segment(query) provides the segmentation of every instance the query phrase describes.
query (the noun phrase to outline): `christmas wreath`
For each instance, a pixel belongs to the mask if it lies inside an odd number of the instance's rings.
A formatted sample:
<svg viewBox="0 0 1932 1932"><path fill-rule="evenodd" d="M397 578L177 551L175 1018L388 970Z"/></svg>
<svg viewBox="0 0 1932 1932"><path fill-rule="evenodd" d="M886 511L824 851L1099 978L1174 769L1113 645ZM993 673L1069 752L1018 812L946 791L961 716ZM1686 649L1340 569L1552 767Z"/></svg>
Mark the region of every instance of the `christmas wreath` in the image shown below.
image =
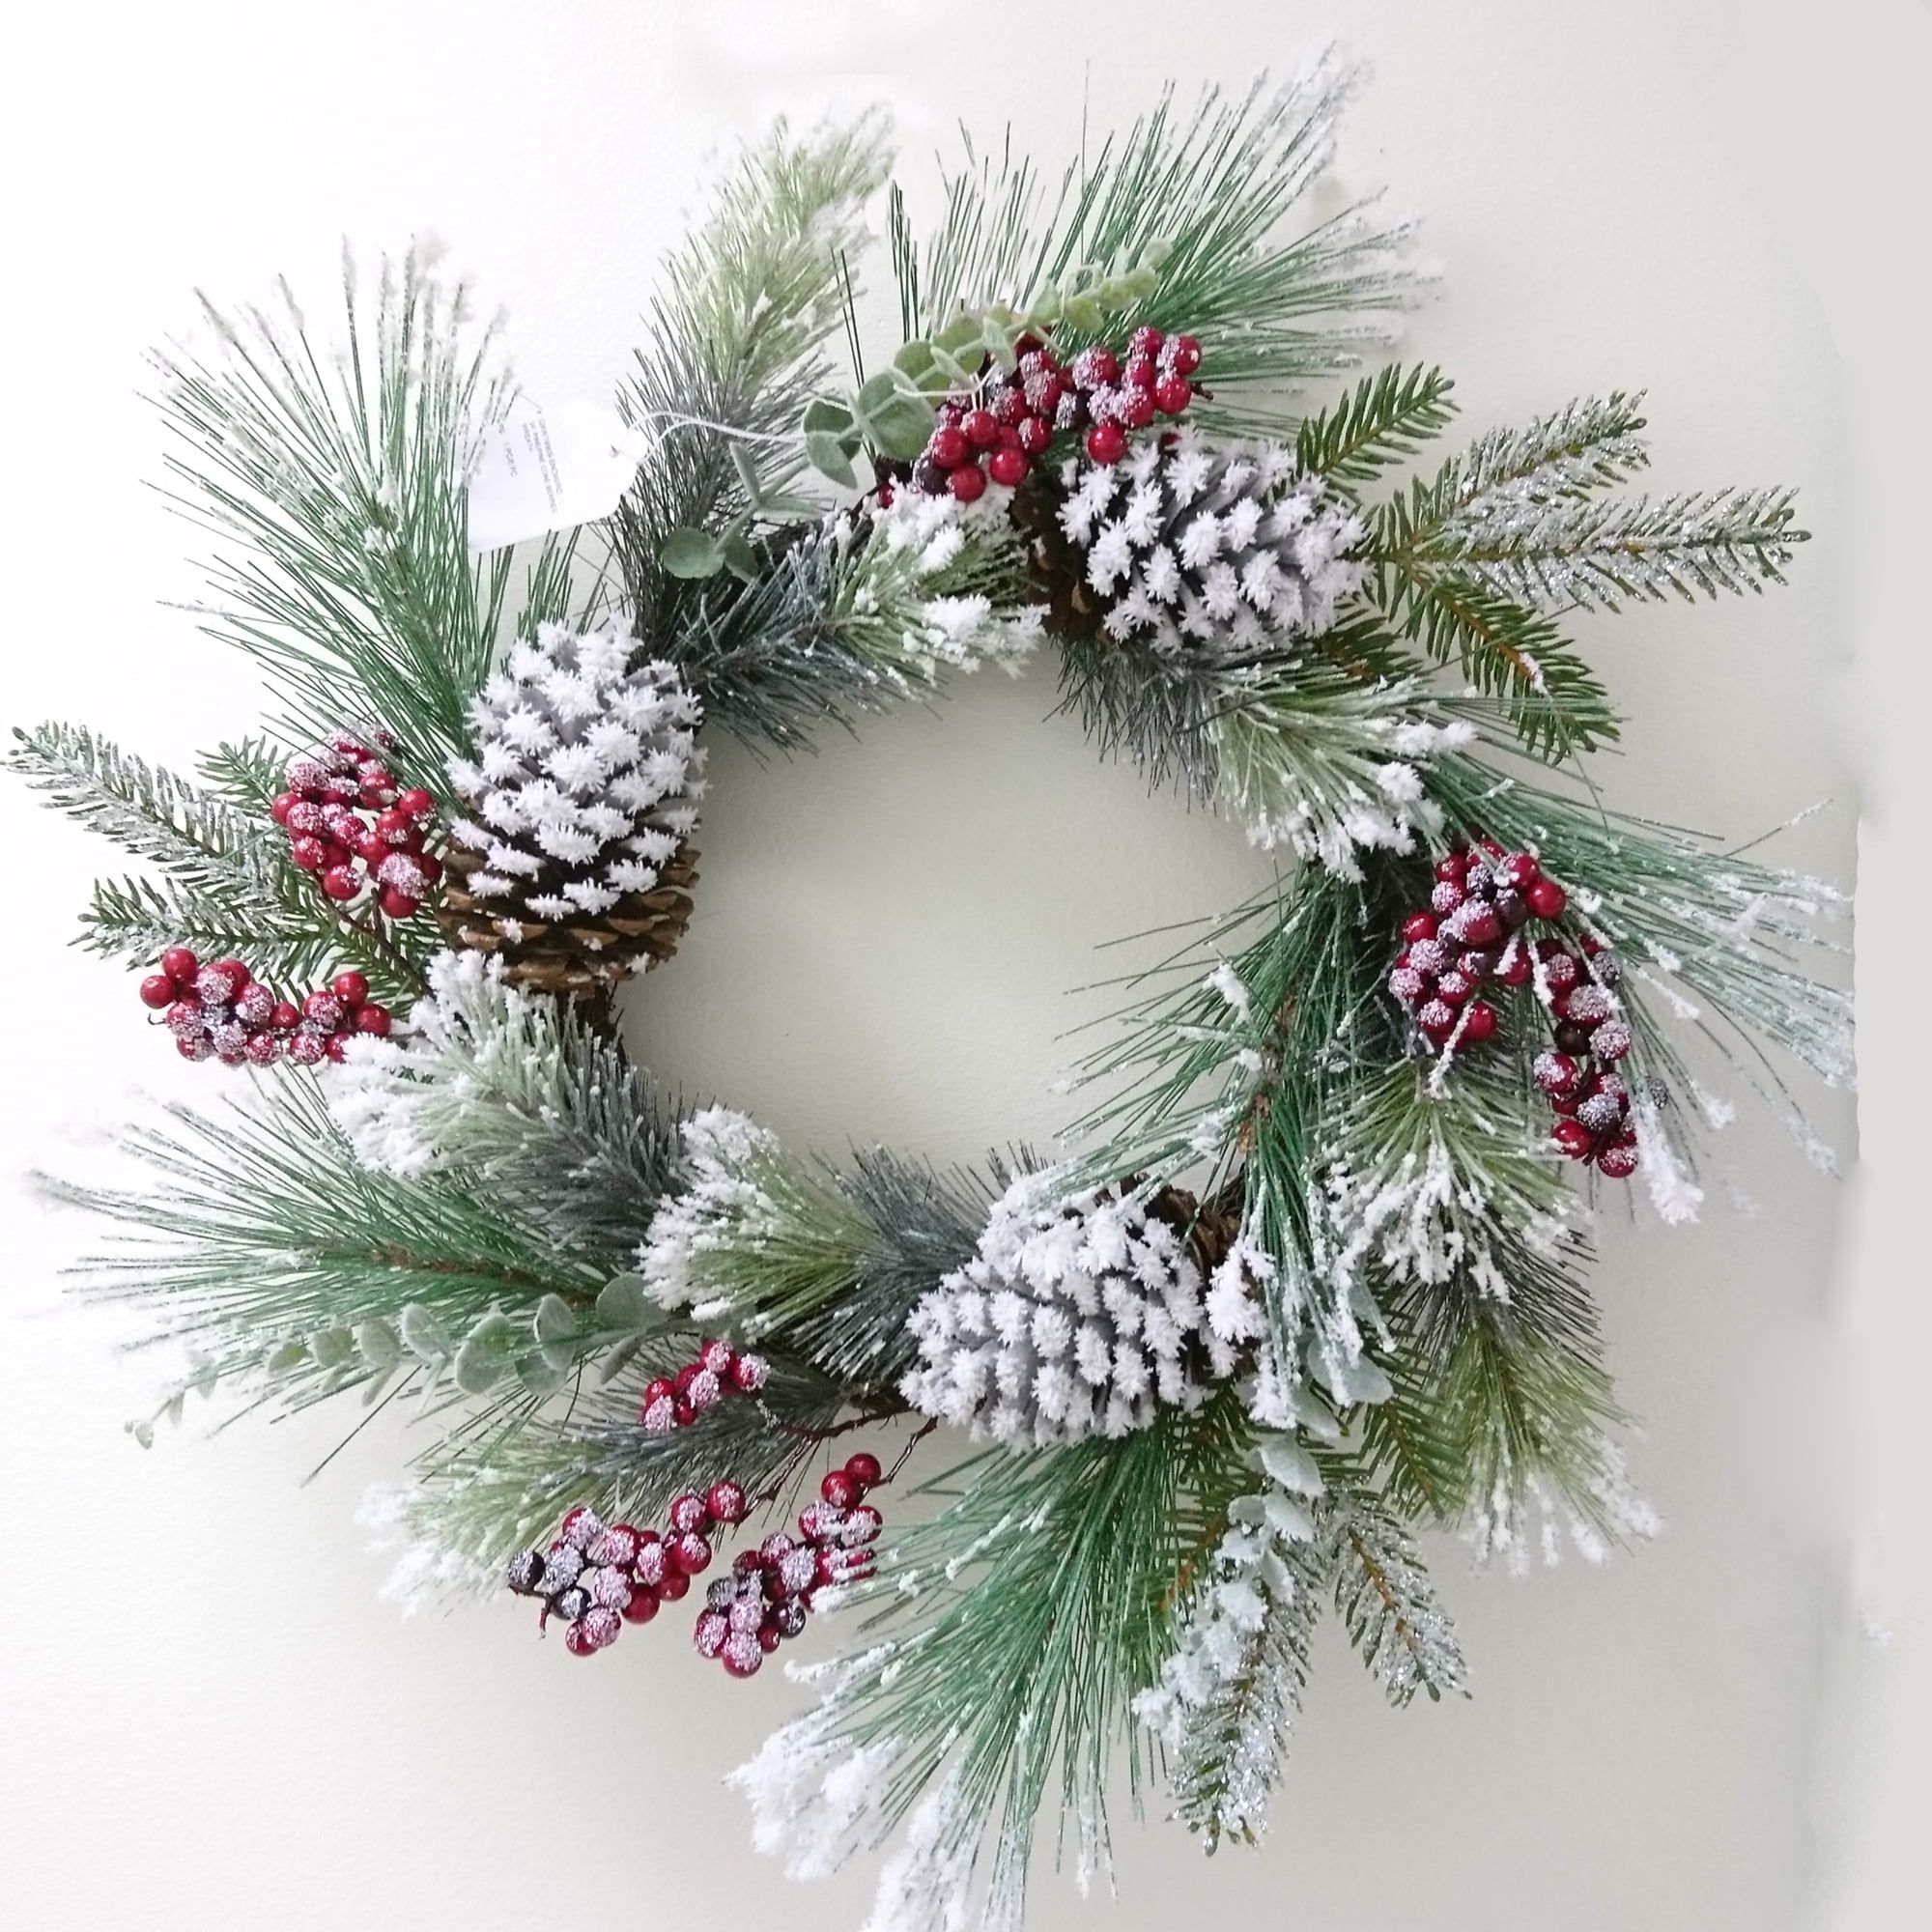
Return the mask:
<svg viewBox="0 0 1932 1932"><path fill-rule="evenodd" d="M747 154L669 269L611 425L533 412L424 252L345 288L342 336L313 330L287 290L156 357L174 498L218 541L206 623L260 668L278 711L181 779L66 724L20 733L13 766L150 867L95 888L84 943L145 967L139 995L183 1058L258 1069L225 1103L129 1133L153 1190L63 1189L125 1228L84 1282L147 1306L187 1365L137 1436L219 1387L273 1411L334 1400L415 1404L427 1445L379 1515L401 1534L411 1588L519 1592L580 1658L663 1618L740 1679L823 1618L848 1634L797 1674L815 1697L738 1772L758 1845L808 1877L890 1837L875 1927L1016 1923L1042 1812L1087 1874L1105 1859L1110 1777L1151 1778L1207 1844L1260 1833L1319 1618L1330 1605L1395 1703L1460 1690L1464 1666L1414 1539L1449 1524L1505 1562L1644 1534L1586 1283L1592 1212L1609 1197L1679 1223L1701 1203L1700 1144L1749 1088L1798 1124L1779 1062L1848 1079L1850 1002L1811 968L1839 895L1701 838L1603 810L1582 770L1620 720L1564 617L1776 583L1802 536L1783 490L1640 496L1642 399L1611 392L1431 456L1455 409L1437 369L1387 365L1303 407L1295 399L1367 356L1417 285L1405 234L1368 204L1296 226L1350 82L1332 59L1287 86L1155 111L1054 179L1009 152L945 179L936 227L914 219L875 122L771 138ZM885 1149L821 1164L730 1109L676 1104L623 1049L613 1002L636 974L671 957L693 906L707 733L778 749L1048 648L1090 739L1282 853L1272 885L1150 976L1090 1058L1065 1145L958 1173ZM899 340L878 362L857 290L869 210L883 194ZM943 1426L969 1442L939 1473L916 1480L913 1447Z"/></svg>

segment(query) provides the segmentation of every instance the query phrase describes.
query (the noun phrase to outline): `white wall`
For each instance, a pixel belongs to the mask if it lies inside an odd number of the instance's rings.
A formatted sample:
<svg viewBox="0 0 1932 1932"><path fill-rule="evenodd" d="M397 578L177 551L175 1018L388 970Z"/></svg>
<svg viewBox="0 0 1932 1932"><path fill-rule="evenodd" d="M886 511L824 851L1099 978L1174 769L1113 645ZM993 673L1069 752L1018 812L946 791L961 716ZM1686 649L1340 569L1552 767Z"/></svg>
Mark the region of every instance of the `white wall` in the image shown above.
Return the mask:
<svg viewBox="0 0 1932 1932"><path fill-rule="evenodd" d="M343 232L370 254L433 226L509 314L519 370L539 398L609 391L653 273L718 148L771 114L890 100L911 155L1009 115L1043 155L1133 111L1169 76L1236 82L1333 26L1377 63L1343 165L1423 213L1449 278L1411 344L1456 373L1472 430L1606 385L1649 385L1659 485L1794 480L1818 537L1776 597L1588 628L1634 726L1604 782L1617 802L1742 838L1823 797L1837 803L1784 842L1791 861L1850 876L1861 765L1898 727L1848 705L1855 639L1874 636L1878 440L1846 424L1872 398L1878 351L1910 336L1877 248L1923 162L1883 151L1918 119L1928 29L1923 8L1626 4L1062 5L1005 8L744 4L669 11L606 0L194 5L43 10L11 31L14 316L27 338L10 365L8 723L75 716L165 759L248 726L251 679L156 600L193 594L188 537L149 492L159 438L137 395L144 345L188 320L192 285L239 298L285 269L320 309ZM720 1776L767 1729L785 1686L726 1687L668 1630L580 1669L505 1605L405 1624L381 1603L353 1505L408 1443L365 1438L304 1490L335 1418L135 1450L120 1433L161 1367L110 1355L130 1321L60 1304L52 1275L85 1232L11 1203L0 1405L0 1923L253 1927L630 1925L727 1911L805 1929L856 1924L866 1879L801 1892L753 1858ZM1881 1438L1854 1425L1922 1313L1885 1309L1882 1201L1846 1287L1833 1233L1847 1196L1757 1122L1734 1136L1760 1209L1670 1237L1613 1223L1599 1279L1616 1368L1651 1433L1635 1463L1670 1531L1636 1558L1512 1584L1441 1557L1474 1666L1474 1701L1394 1716L1330 1639L1270 1850L1201 1861L1175 1827L1123 1832L1122 1904L1082 1907L1049 1879L1036 1923L1150 1926L1194 1905L1281 1927L1359 1921L1713 1932L1874 1922L1885 1872L1910 1856L1902 1783L1878 1794L1879 1861L1859 1863L1879 1708L1923 1681L1920 1653L1860 1642L1860 1620L1903 1625L1919 1604ZM1262 872L1236 835L1094 763L1041 673L968 684L941 712L901 715L790 766L718 749L699 915L682 955L637 995L633 1037L668 1073L828 1149L875 1137L951 1156L1057 1125L1069 989L1107 970L1095 942L1232 903ZM136 1090L207 1096L222 1075L161 1056L119 970L63 951L86 881L108 854L6 788L8 1165L97 1170L79 1125L125 1116ZM1905 827L1871 829L1872 872L1903 882ZM1849 1150L1850 1109L1821 1115Z"/></svg>

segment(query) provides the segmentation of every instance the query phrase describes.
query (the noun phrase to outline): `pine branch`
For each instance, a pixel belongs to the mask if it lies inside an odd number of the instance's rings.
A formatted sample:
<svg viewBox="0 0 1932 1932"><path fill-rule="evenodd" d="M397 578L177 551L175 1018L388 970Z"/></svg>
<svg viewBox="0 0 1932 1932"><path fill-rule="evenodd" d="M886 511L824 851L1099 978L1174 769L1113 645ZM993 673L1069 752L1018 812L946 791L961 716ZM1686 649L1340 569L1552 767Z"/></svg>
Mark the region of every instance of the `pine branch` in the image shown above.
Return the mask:
<svg viewBox="0 0 1932 1932"><path fill-rule="evenodd" d="M1266 391L1350 366L1377 335L1344 318L1406 305L1415 280L1400 259L1406 232L1378 226L1366 202L1284 239L1281 232L1330 160L1337 123L1357 77L1332 55L1284 85L1258 79L1238 100L1208 89L1190 112L1178 106L1171 90L1154 110L1047 183L1010 147L981 159L968 143L965 171L945 181L946 212L936 234L921 250L901 220L894 239L901 304L917 334L930 333L957 308L1006 299L1022 309L1037 304L1082 265L1160 256L1160 284L1130 320L1199 334L1215 345L1208 376L1216 394L1195 412L1203 428L1241 434L1279 425L1284 418Z"/></svg>
<svg viewBox="0 0 1932 1932"><path fill-rule="evenodd" d="M513 393L492 368L492 333L468 341L465 291L444 292L413 252L399 270L385 263L372 299L364 298L345 262L341 348L320 351L286 286L272 311L248 307L232 319L203 298L203 314L217 345L207 356L174 348L156 354L161 416L183 446L167 460L171 500L222 544L207 566L215 604L203 610L207 632L256 659L287 712L276 728L296 742L322 738L361 717L397 734L404 770L430 781L468 745L468 706L491 666L516 577L508 551L475 561L468 551L463 466L481 427L503 413ZM523 620L559 614L567 542L547 540L530 582L541 593Z"/></svg>
<svg viewBox="0 0 1932 1932"><path fill-rule="evenodd" d="M1360 382L1336 404L1302 422L1296 434L1297 462L1303 473L1318 475L1333 486L1349 491L1376 480L1385 469L1414 457L1425 442L1441 432L1456 412L1451 381L1436 368L1391 365Z"/></svg>
<svg viewBox="0 0 1932 1932"><path fill-rule="evenodd" d="M127 1192L55 1184L56 1197L125 1224L133 1231L77 1269L82 1290L155 1310L155 1339L184 1342L199 1350L210 1378L259 1378L259 1402L287 1410L402 1373L416 1380L431 1364L446 1361L465 1383L458 1343L488 1321L520 1312L526 1323L548 1297L585 1314L595 1307L604 1275L556 1257L490 1206L444 1180L402 1183L362 1168L332 1125L312 1079L293 1072L274 1081L271 1099L233 1102L216 1115L171 1110L169 1126L128 1130L122 1144L156 1177L153 1189ZM512 1367L512 1339L486 1330L487 1340ZM534 1354L535 1336L526 1325L522 1350Z"/></svg>
<svg viewBox="0 0 1932 1932"><path fill-rule="evenodd" d="M1115 1441L1088 1441L1043 1455L977 1457L963 1488L957 1471L925 1487L953 1498L939 1518L899 1530L883 1555L878 1578L847 1600L860 1609L875 1606L857 1647L829 1671L818 1709L781 1731L731 1779L752 1802L758 1840L799 1873L828 1869L865 1836L918 1813L886 1882L953 1905L963 1922L979 1922L966 1898L978 1864L994 1918L1022 1898L1037 1828L1055 1785L1084 1867L1103 1857L1122 1732L1129 1791L1138 1792L1151 1770L1145 1744L1125 1721L1131 1697L1156 1678L1165 1646L1165 1606L1182 1549L1182 1498L1244 1453L1250 1436L1236 1403L1219 1399L1191 1418L1167 1408L1153 1427ZM864 1764L868 1816L825 1818L824 1785Z"/></svg>
<svg viewBox="0 0 1932 1932"><path fill-rule="evenodd" d="M537 1238L606 1275L631 1267L649 1232L652 1218L677 1182L677 1112L660 1094L651 1077L568 1002L520 990L479 953L440 953L430 963L430 997L416 1004L405 1040L364 1048L332 1085L332 1112L360 1156L379 1170L402 1175L445 1174L494 1202Z"/></svg>

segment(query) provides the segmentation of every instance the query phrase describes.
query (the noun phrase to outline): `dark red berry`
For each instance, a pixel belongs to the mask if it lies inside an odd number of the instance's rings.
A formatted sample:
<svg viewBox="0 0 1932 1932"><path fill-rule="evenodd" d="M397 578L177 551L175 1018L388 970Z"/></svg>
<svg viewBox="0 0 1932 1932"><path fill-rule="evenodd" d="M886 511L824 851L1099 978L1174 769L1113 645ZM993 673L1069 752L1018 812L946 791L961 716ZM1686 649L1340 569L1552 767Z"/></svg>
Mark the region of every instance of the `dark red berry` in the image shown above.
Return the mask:
<svg viewBox="0 0 1932 1932"><path fill-rule="evenodd" d="M1552 1133L1552 1140L1561 1151L1573 1159L1583 1160L1588 1158L1593 1149L1594 1139L1589 1130L1576 1120L1559 1120Z"/></svg>
<svg viewBox="0 0 1932 1932"><path fill-rule="evenodd" d="M157 973L144 978L139 984L139 997L148 1008L161 1009L174 1004L178 995L177 983L165 973Z"/></svg>
<svg viewBox="0 0 1932 1932"><path fill-rule="evenodd" d="M1041 454L1050 446L1054 434L1052 426L1042 415L1031 415L1022 419L1017 428L1020 448L1032 456Z"/></svg>
<svg viewBox="0 0 1932 1932"><path fill-rule="evenodd" d="M975 464L965 464L952 470L948 477L948 488L955 498L963 502L973 502L982 496L987 484L986 473Z"/></svg>
<svg viewBox="0 0 1932 1932"><path fill-rule="evenodd" d="M1468 1005L1464 1014L1463 1037L1467 1041L1479 1043L1488 1039L1494 1034L1497 1024L1497 1013L1485 1001L1477 1000Z"/></svg>
<svg viewBox="0 0 1932 1932"><path fill-rule="evenodd" d="M1096 424L1089 431L1086 440L1087 453L1094 462L1104 465L1116 462L1124 454L1126 443L1125 433L1117 422L1108 421Z"/></svg>
<svg viewBox="0 0 1932 1932"><path fill-rule="evenodd" d="M950 470L966 462L970 454L970 445L964 433L956 427L943 426L934 431L927 446L928 453L934 462L944 469Z"/></svg>
<svg viewBox="0 0 1932 1932"><path fill-rule="evenodd" d="M714 1484L707 1493L706 1500L712 1518L720 1523L732 1524L742 1520L746 1513L748 1500L742 1485L727 1480Z"/></svg>
<svg viewBox="0 0 1932 1932"><path fill-rule="evenodd" d="M878 1459L868 1452L860 1451L849 1458L844 1465L844 1472L864 1492L878 1484L883 1474L882 1466Z"/></svg>
<svg viewBox="0 0 1932 1932"><path fill-rule="evenodd" d="M360 1032L380 1037L388 1035L391 1027L391 1016L385 1008L371 1001L359 1008L355 1014L355 1026Z"/></svg>
<svg viewBox="0 0 1932 1932"><path fill-rule="evenodd" d="M844 1469L837 1469L827 1473L821 1481L820 1493L825 1502L837 1509L848 1508L859 1499L860 1487Z"/></svg>
<svg viewBox="0 0 1932 1932"><path fill-rule="evenodd" d="M348 1007L355 1008L363 1005L369 998L369 984L365 976L354 970L346 970L335 975L331 982L331 989Z"/></svg>
<svg viewBox="0 0 1932 1932"><path fill-rule="evenodd" d="M967 412L959 426L966 439L975 448L988 449L998 441L1000 423L992 411L980 408Z"/></svg>

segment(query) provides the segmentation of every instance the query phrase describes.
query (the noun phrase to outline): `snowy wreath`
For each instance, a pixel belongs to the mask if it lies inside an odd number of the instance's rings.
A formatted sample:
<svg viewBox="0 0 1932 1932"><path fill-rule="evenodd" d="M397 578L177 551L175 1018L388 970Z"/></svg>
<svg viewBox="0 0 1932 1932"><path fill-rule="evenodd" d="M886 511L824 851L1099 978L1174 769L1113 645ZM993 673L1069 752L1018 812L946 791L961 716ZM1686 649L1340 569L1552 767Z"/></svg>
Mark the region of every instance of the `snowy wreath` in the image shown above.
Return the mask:
<svg viewBox="0 0 1932 1932"><path fill-rule="evenodd" d="M924 225L898 190L879 123L773 134L744 156L667 272L611 429L531 413L423 250L345 292L342 335L314 332L287 290L156 356L175 499L219 541L206 622L255 662L279 708L184 780L65 724L19 733L14 768L149 867L95 888L84 943L143 966L139 996L182 1057L257 1070L236 1096L128 1135L154 1190L64 1192L124 1225L84 1283L145 1305L186 1367L137 1436L218 1388L267 1409L411 1401L424 1440L407 1485L379 1503L414 1590L511 1589L577 1658L662 1619L739 1679L800 1637L815 1700L736 1773L758 1845L806 1877L888 1841L875 1928L1017 1923L1041 1817L1086 1875L1106 1860L1106 1786L1122 1766L1208 1844L1259 1834L1319 1618L1331 1607L1395 1703L1459 1691L1463 1662L1413 1537L1446 1524L1511 1563L1570 1540L1591 1556L1652 1523L1627 1479L1586 1278L1592 1211L1610 1193L1678 1223L1699 1208L1701 1142L1750 1090L1792 1117L1779 1061L1849 1078L1849 1000L1809 967L1842 903L1831 888L1597 805L1580 764L1620 724L1563 617L1776 583L1803 534L1781 489L1642 497L1641 398L1610 392L1431 455L1455 412L1445 375L1399 364L1334 385L1418 287L1406 235L1368 205L1299 222L1351 79L1331 58L1286 86L1156 110L1057 177L970 153ZM626 1054L611 1019L619 988L673 952L692 907L706 733L779 749L1049 648L1090 738L1281 853L1275 885L1147 981L1083 1069L1085 1101L1058 1155L953 1173L887 1150L821 1165L733 1110L676 1106ZM564 469L571 491L611 489L570 528L516 529L518 452ZM860 258L882 197L899 328L883 361L861 322Z"/></svg>

